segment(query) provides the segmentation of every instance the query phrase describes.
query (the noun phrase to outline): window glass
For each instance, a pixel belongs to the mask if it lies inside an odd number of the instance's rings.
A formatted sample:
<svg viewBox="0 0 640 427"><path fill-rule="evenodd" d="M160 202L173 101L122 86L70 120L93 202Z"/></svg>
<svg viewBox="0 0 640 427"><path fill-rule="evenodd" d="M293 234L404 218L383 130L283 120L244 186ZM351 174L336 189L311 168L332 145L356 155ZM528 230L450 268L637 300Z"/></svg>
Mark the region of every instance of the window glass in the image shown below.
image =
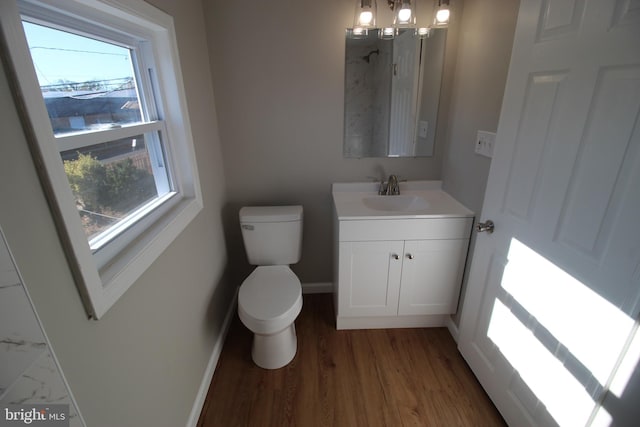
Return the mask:
<svg viewBox="0 0 640 427"><path fill-rule="evenodd" d="M89 240L125 218L130 214L159 196L155 182L150 157L146 147L144 135L135 136L93 145L74 150L61 152L66 174L76 201L76 206L80 214L84 230Z"/></svg>
<svg viewBox="0 0 640 427"><path fill-rule="evenodd" d="M36 24L22 21L37 76L55 136L71 132L107 129L127 124L143 122L138 94L132 64L131 52L128 48Z"/></svg>
<svg viewBox="0 0 640 427"><path fill-rule="evenodd" d="M172 187L166 165L161 136L162 123L144 121L145 100L139 96L133 50L116 44L29 22L23 20L23 25L42 94L51 124L86 237L92 250L97 250L136 221L129 221L115 233L102 234L133 216L141 218L147 205L170 192Z"/></svg>

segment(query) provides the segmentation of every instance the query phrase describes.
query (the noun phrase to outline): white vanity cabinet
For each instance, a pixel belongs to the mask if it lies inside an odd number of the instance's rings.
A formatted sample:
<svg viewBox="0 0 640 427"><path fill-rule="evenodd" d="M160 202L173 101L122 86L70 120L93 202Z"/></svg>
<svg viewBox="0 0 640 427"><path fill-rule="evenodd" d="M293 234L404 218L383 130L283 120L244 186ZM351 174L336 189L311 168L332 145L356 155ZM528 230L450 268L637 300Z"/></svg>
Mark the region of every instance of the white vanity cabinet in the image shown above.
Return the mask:
<svg viewBox="0 0 640 427"><path fill-rule="evenodd" d="M397 316L399 295L403 259L404 241L354 241L339 243L339 261L338 310L341 316Z"/></svg>
<svg viewBox="0 0 640 427"><path fill-rule="evenodd" d="M337 221L337 297L337 329L395 327L444 326L445 316L455 313L468 249L472 218L451 218L447 219L413 219L354 221ZM390 240L394 235L408 240ZM414 235L420 239L413 241Z"/></svg>
<svg viewBox="0 0 640 427"><path fill-rule="evenodd" d="M456 310L459 290L468 243L466 239L448 240L388 241L340 242L339 251L340 314L344 316L381 316L453 314Z"/></svg>
<svg viewBox="0 0 640 427"><path fill-rule="evenodd" d="M350 329L445 326L451 314L456 312L473 222L473 213L438 188L421 191L406 191L407 197L422 197L426 202L412 212L402 212L387 208L397 201L388 199L371 202L371 198L395 196L376 196L376 193L342 191L334 185L335 225L334 295L337 329ZM381 206L385 209L374 210L366 206Z"/></svg>
<svg viewBox="0 0 640 427"><path fill-rule="evenodd" d="M405 245L397 315L429 315L452 314L456 312L459 294L469 241L468 239L453 239L449 240L432 240L406 241Z"/></svg>

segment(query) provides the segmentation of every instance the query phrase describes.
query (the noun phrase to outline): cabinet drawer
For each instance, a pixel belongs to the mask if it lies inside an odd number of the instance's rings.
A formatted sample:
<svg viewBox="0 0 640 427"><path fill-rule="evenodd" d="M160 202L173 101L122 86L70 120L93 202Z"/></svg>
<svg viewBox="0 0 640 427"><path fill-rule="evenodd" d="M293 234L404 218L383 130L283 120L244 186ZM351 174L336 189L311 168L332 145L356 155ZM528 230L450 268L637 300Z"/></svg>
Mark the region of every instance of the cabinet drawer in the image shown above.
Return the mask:
<svg viewBox="0 0 640 427"><path fill-rule="evenodd" d="M347 220L339 222L339 241L399 240L457 239L464 239L469 238L473 221L472 217L459 217L455 218L404 219Z"/></svg>

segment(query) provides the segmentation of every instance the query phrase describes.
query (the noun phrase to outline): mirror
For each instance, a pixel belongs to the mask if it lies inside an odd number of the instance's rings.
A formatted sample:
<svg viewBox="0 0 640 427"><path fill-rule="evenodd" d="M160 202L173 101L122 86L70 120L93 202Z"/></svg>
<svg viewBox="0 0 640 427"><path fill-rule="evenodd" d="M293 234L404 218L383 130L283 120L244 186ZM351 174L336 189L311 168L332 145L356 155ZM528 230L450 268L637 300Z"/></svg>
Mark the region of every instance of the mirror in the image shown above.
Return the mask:
<svg viewBox="0 0 640 427"><path fill-rule="evenodd" d="M343 156L349 158L376 157L421 157L433 155L446 39L446 29L431 29L428 38L417 37L413 30L404 30L391 40L378 38L378 30L369 31L369 35L361 38L347 37L345 61L345 104Z"/></svg>

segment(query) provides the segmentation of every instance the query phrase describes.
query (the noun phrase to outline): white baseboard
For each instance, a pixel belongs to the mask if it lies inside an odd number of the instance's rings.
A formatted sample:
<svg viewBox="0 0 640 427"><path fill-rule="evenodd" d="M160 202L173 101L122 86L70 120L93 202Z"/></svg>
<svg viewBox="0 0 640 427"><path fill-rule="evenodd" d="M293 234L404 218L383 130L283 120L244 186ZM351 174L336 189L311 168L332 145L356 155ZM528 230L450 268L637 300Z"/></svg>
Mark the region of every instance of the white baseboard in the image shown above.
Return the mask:
<svg viewBox="0 0 640 427"><path fill-rule="evenodd" d="M236 290L232 301L225 316L221 331L215 344L196 397L189 417L186 426L189 427L196 427L208 392L213 375L231 324L231 322L236 311L237 305L238 290Z"/></svg>
<svg viewBox="0 0 640 427"><path fill-rule="evenodd" d="M446 326L448 329L455 342L458 343L459 330L458 327L453 320L453 316L448 316Z"/></svg>
<svg viewBox="0 0 640 427"><path fill-rule="evenodd" d="M339 316L336 320L336 329L340 330L351 329L375 329L398 328L416 328L439 327L447 326L447 318L450 316L442 315L405 315L401 316L387 316L351 317Z"/></svg>
<svg viewBox="0 0 640 427"><path fill-rule="evenodd" d="M316 283L301 283L303 294L312 294L329 293L333 293L333 282L318 282Z"/></svg>

